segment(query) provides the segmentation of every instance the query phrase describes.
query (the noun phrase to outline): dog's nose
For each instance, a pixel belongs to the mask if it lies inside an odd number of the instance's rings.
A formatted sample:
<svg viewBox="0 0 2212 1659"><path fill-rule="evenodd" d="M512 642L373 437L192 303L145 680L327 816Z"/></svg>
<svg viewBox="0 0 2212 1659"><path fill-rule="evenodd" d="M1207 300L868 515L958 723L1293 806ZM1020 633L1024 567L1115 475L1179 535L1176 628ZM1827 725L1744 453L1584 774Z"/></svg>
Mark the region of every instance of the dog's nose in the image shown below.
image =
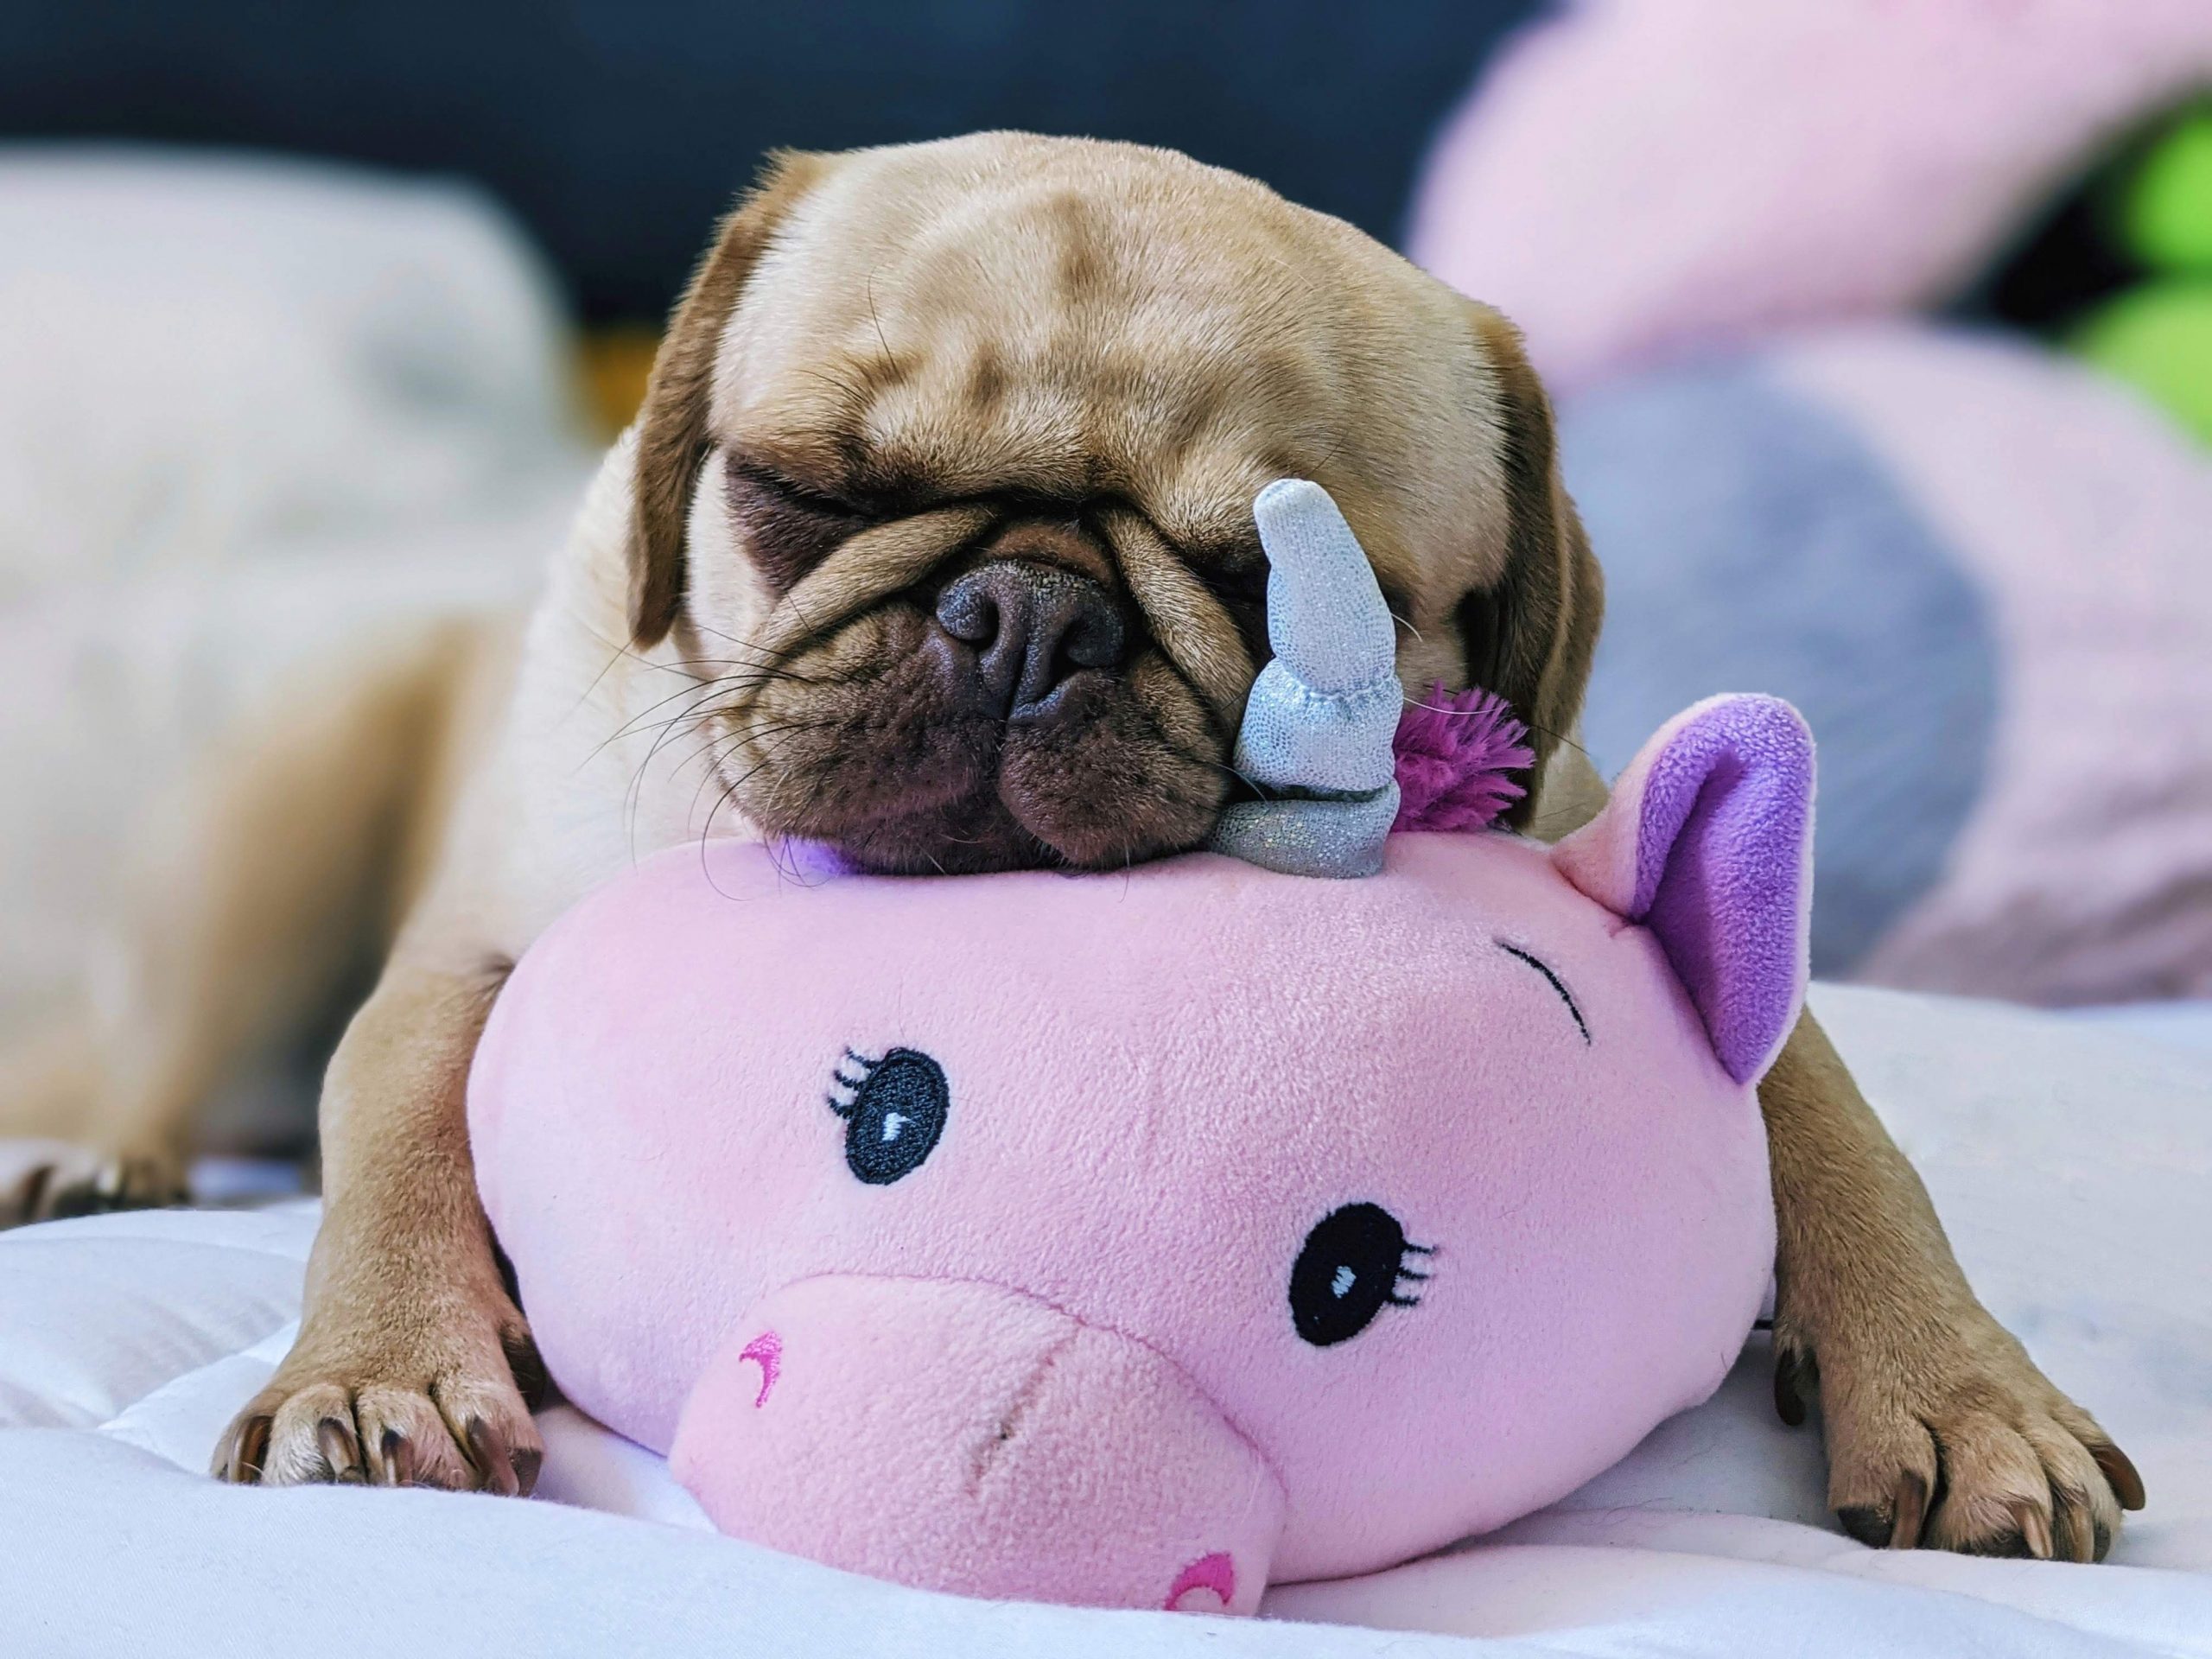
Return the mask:
<svg viewBox="0 0 2212 1659"><path fill-rule="evenodd" d="M1056 691L1078 671L1110 669L1120 663L1124 647L1123 620L1110 593L1094 580L1058 567L1025 560L1001 560L976 568L949 584L938 596L935 618L949 637L973 650L973 670L988 704L1008 720L1033 719L1049 712Z"/></svg>

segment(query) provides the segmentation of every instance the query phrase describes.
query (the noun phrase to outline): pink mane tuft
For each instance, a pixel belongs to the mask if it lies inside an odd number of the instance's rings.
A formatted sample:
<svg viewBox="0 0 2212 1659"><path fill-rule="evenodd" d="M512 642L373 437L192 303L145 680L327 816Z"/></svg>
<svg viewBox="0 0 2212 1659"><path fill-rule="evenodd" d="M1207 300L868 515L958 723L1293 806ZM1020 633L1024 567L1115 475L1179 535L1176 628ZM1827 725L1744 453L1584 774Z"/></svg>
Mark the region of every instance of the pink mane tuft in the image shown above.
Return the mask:
<svg viewBox="0 0 2212 1659"><path fill-rule="evenodd" d="M1502 697L1478 689L1448 693L1440 681L1425 699L1410 704L1402 713L1394 741L1401 804L1392 830L1471 831L1486 828L1527 790L1510 775L1532 766L1535 757L1524 727Z"/></svg>

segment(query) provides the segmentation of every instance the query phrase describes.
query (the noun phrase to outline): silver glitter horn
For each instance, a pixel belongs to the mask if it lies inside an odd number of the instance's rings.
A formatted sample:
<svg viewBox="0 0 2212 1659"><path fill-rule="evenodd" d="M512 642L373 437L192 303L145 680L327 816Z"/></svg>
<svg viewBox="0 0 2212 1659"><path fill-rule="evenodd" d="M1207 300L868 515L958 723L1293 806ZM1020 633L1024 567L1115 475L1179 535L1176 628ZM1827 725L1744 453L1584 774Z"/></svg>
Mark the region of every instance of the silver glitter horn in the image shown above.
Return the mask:
<svg viewBox="0 0 2212 1659"><path fill-rule="evenodd" d="M1333 500L1318 484L1300 479L1270 483L1256 498L1253 512L1270 566L1267 595L1268 634L1274 654L1253 684L1233 756L1232 766L1263 798L1231 804L1221 815L1209 843L1216 850L1280 873L1329 877L1364 877L1382 869L1385 839L1399 806L1393 745L1402 709L1393 622L1367 557Z"/></svg>

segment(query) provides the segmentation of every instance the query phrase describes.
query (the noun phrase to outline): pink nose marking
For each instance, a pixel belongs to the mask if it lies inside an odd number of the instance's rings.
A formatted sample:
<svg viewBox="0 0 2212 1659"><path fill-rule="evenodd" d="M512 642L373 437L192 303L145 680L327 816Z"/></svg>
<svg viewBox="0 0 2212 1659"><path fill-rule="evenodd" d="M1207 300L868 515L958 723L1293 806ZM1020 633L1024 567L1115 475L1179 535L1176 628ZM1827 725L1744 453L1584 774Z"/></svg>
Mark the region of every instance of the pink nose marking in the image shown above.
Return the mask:
<svg viewBox="0 0 2212 1659"><path fill-rule="evenodd" d="M1198 1591L1209 1591L1217 1597L1221 1611L1228 1608L1234 1598L1236 1580L1232 1557L1226 1552L1213 1552L1194 1560L1184 1567L1174 1580L1163 1605L1166 1611L1187 1611L1181 1605L1185 1597Z"/></svg>
<svg viewBox="0 0 2212 1659"><path fill-rule="evenodd" d="M750 1341L741 1352L740 1360L752 1360L760 1365L762 1378L754 1403L756 1408L764 1405L779 1376L782 1346L779 1336L772 1330L766 1331Z"/></svg>

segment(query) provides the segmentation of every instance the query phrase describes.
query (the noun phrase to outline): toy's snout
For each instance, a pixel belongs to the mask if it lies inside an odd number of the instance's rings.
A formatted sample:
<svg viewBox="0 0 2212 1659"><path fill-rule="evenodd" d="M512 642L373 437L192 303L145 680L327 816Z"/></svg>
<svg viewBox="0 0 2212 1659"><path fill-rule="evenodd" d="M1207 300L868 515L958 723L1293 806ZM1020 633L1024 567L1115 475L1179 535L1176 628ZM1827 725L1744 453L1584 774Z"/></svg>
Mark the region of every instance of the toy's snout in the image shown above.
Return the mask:
<svg viewBox="0 0 2212 1659"><path fill-rule="evenodd" d="M1087 1325L1023 1293L976 1282L826 1275L794 1283L757 1303L709 1364L684 1407L671 1452L675 1471L724 1532L858 1572L963 1594L1091 1605L1249 1612L1257 1605L1282 1517L1283 1491L1263 1459L1177 1365L1141 1342Z"/></svg>

